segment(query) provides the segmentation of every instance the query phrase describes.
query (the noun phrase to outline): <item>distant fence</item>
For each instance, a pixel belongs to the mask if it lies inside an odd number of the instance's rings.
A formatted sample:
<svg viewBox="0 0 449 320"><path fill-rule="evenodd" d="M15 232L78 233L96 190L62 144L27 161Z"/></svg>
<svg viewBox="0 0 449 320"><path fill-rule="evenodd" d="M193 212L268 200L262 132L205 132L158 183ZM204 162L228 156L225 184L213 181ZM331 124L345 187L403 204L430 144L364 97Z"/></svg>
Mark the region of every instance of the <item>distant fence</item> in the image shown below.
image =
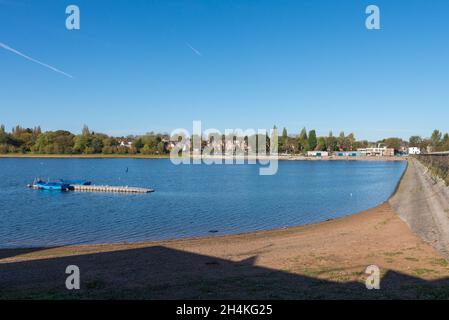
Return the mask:
<svg viewBox="0 0 449 320"><path fill-rule="evenodd" d="M436 153L417 155L416 158L427 167L428 167L432 174L437 176L441 178L449 185L449 152L440 152Z"/></svg>

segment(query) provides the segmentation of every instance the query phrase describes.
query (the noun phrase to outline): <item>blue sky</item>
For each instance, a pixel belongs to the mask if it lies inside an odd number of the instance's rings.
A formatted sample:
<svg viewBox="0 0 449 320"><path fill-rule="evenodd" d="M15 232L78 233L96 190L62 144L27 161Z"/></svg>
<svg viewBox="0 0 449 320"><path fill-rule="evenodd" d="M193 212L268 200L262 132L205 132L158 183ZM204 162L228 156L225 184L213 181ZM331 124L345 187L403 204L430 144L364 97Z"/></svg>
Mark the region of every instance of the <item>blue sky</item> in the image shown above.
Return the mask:
<svg viewBox="0 0 449 320"><path fill-rule="evenodd" d="M304 126L318 130L318 134L354 132L357 138L373 140L391 136L407 138L414 134L428 136L434 128L449 132L449 2L445 0L370 1L356 0L265 1L248 0L160 1L138 0L127 1L85 0L64 1L54 0L0 0L0 42L31 57L70 74L72 79L0 48L0 122L10 128L15 125L32 126L40 124L44 130L65 129L78 133L84 123L96 131L119 135L146 133L151 130L169 132L177 127L191 129L192 120L202 120L204 128L270 128L275 124L296 134ZM65 7L71 4L77 4L81 11L81 30L69 31L65 28ZM370 3L380 6L382 30L365 29L365 9Z"/></svg>

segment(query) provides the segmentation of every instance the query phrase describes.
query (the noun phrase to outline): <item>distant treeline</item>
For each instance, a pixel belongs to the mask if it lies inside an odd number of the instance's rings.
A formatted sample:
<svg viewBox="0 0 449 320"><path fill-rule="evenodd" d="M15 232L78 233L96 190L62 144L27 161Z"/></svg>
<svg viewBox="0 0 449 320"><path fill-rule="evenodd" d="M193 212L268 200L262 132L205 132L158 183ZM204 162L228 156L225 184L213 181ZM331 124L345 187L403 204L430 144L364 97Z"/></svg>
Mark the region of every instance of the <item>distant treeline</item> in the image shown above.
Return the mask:
<svg viewBox="0 0 449 320"><path fill-rule="evenodd" d="M144 154L160 154L167 153L166 144L163 140L167 140L168 136L162 134L150 133L141 136L115 137L109 136L105 134L93 132L85 125L81 134L76 135L68 131L62 130L42 132L40 127L30 128L24 128L20 126L13 128L11 132L6 132L5 128L2 124L0 127L0 153L26 153L49 154L135 154L139 153Z"/></svg>
<svg viewBox="0 0 449 320"><path fill-rule="evenodd" d="M167 154L172 146L169 135L151 132L141 136L115 137L89 130L87 126L83 127L81 134L76 135L68 131L62 130L42 132L41 127L25 128L18 126L14 127L11 132L7 132L4 125L0 125L0 153L70 154L144 154L148 155ZM302 154L312 150L323 151L349 151L381 145L394 149L398 152L404 151L408 147L417 147L424 151L428 150L435 151L449 151L449 135L436 130L432 134L430 138L423 138L419 136L413 136L407 141L394 137L372 142L364 140L358 141L352 133L347 135L343 132L336 136L331 132L326 136L317 136L315 129L308 131L304 128L296 135L289 135L285 127L279 136L278 147L279 153ZM206 140L202 145L208 145Z"/></svg>
<svg viewBox="0 0 449 320"><path fill-rule="evenodd" d="M361 148L375 147L379 145L394 149L397 152L405 151L409 147L417 147L423 151L445 151L449 150L449 133L443 134L439 131L435 129L430 138L425 138L418 136L411 136L408 142L400 138L392 137L373 142L365 140L356 140L355 136L351 133L347 135L342 131L337 137L331 132L326 136L321 136L317 137L315 130L308 131L304 128L300 131L299 135L293 137L288 135L286 128L284 128L279 139L279 152L284 153L305 153L308 151L327 151L331 152L338 151L354 151Z"/></svg>
<svg viewBox="0 0 449 320"><path fill-rule="evenodd" d="M417 147L423 151L434 152L449 151L449 134L447 133L444 134L438 130L434 130L432 133L430 138L423 138L419 136L414 136L410 137L409 142L409 147Z"/></svg>

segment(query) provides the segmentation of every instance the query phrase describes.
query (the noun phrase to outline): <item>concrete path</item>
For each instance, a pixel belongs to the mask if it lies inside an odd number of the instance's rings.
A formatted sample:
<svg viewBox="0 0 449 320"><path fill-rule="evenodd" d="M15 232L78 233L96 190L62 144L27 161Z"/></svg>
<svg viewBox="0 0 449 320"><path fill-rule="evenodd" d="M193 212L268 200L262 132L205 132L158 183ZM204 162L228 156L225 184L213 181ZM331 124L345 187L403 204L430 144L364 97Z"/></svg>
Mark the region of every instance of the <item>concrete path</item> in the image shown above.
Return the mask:
<svg viewBox="0 0 449 320"><path fill-rule="evenodd" d="M444 182L433 179L427 171L427 168L415 159L410 159L408 167L396 193L389 201L392 207L409 226L413 232L429 243L447 259L449 259L449 187L445 186Z"/></svg>

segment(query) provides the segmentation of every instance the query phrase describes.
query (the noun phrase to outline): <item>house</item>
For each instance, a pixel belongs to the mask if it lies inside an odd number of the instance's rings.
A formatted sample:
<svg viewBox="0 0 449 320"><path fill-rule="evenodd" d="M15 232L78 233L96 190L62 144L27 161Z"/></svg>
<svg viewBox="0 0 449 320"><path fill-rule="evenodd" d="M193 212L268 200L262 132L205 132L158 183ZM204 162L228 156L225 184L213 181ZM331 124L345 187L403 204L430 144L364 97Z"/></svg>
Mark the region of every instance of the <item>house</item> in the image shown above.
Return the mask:
<svg viewBox="0 0 449 320"><path fill-rule="evenodd" d="M329 155L330 154L326 151L308 151L307 154L308 157L328 157Z"/></svg>
<svg viewBox="0 0 449 320"><path fill-rule="evenodd" d="M162 141L164 144L165 150L170 151L171 151L176 147L180 148L177 150L184 152L188 152L190 149L190 140L188 139L184 141L185 142L170 140L162 140Z"/></svg>
<svg viewBox="0 0 449 320"><path fill-rule="evenodd" d="M356 150L362 155L365 156L394 156L395 153L393 148L381 147L376 147L372 148L360 148Z"/></svg>
<svg viewBox="0 0 449 320"><path fill-rule="evenodd" d="M132 146L132 141L126 140L119 140L119 146L131 148Z"/></svg>
<svg viewBox="0 0 449 320"><path fill-rule="evenodd" d="M417 147L409 147L408 150L408 154L411 155L417 155L421 154L421 150Z"/></svg>

